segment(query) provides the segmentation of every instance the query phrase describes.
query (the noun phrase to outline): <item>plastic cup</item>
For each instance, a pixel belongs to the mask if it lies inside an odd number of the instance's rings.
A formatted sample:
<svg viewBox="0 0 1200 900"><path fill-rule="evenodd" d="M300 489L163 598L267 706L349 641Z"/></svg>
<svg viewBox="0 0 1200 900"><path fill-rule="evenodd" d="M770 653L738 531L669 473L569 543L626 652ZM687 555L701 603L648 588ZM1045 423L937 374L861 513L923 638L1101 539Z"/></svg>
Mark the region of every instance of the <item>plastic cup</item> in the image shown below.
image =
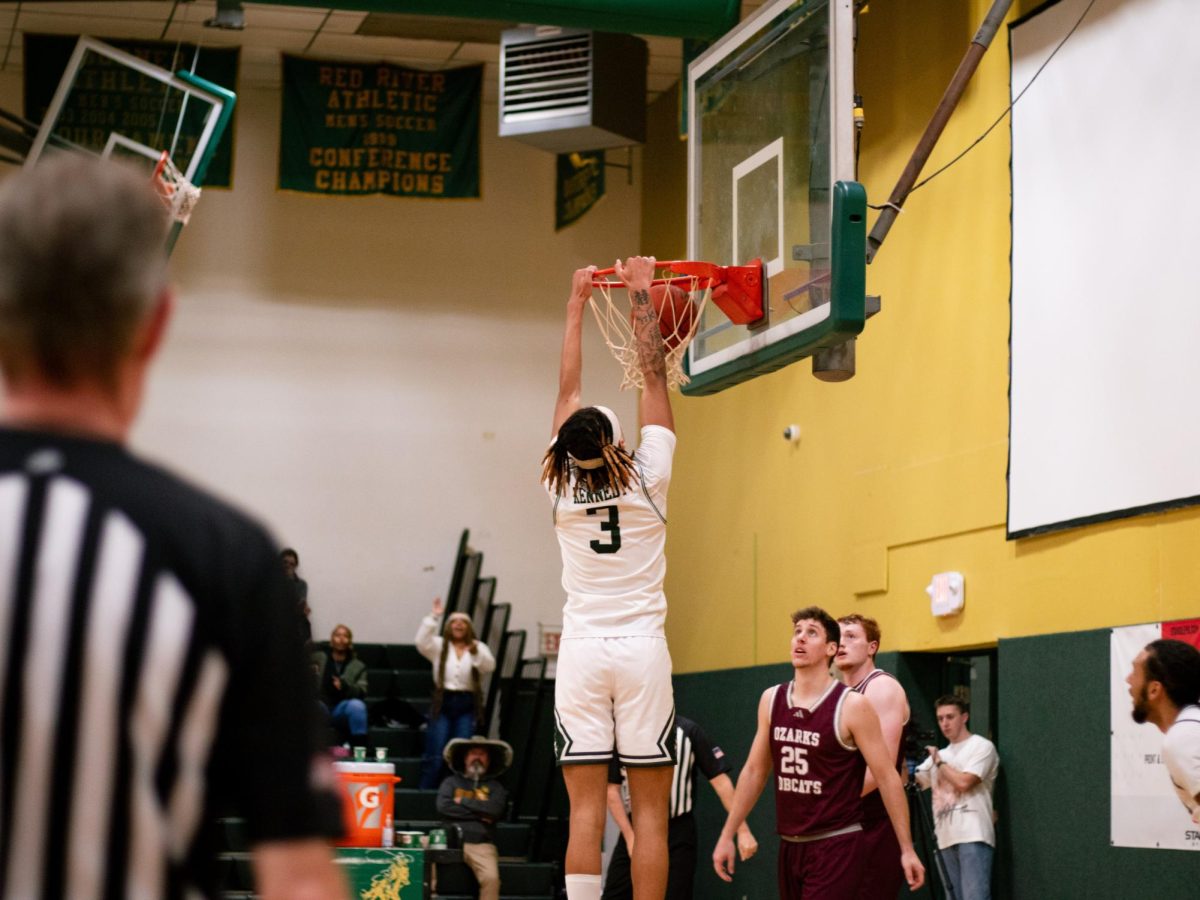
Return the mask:
<svg viewBox="0 0 1200 900"><path fill-rule="evenodd" d="M366 746L355 746L353 749L353 757L355 762L364 762L366 758Z"/></svg>
<svg viewBox="0 0 1200 900"><path fill-rule="evenodd" d="M375 751L375 757L378 762L386 762L388 752L386 747L377 747Z"/></svg>

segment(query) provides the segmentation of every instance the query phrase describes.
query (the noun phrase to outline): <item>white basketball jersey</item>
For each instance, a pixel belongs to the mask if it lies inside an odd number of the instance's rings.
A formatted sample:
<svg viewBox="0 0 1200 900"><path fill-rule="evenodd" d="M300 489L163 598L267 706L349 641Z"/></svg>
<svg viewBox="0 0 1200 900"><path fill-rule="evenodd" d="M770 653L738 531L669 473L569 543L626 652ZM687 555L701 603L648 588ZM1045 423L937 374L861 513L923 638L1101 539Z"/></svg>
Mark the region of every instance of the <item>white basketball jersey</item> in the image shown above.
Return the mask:
<svg viewBox="0 0 1200 900"><path fill-rule="evenodd" d="M666 502L676 438L670 429L649 424L641 429L641 442L633 455L638 473L622 495L591 494L573 481L562 495L551 494L554 511L554 522L563 560L562 584L566 593L562 637L663 636L667 602L663 590L665 571Z"/></svg>

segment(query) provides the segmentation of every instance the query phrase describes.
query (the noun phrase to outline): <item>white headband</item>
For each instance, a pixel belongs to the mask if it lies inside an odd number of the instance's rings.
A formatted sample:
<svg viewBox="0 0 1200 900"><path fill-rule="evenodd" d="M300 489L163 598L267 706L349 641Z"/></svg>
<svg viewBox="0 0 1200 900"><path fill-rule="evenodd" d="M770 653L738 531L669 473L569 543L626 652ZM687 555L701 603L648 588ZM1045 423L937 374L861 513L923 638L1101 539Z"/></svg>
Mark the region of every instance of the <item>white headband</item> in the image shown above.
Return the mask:
<svg viewBox="0 0 1200 900"><path fill-rule="evenodd" d="M601 412L609 421L612 432L612 443L619 446L623 439L623 435L620 423L615 413L610 408L596 404L593 408ZM581 460L568 452L568 456L577 468L587 470L595 469L603 467L605 463L602 457L591 459Z"/></svg>
<svg viewBox="0 0 1200 900"><path fill-rule="evenodd" d="M613 435L612 440L612 444L619 445L623 440L623 435L620 423L615 413L610 408L599 405L593 407L604 414L609 421Z"/></svg>

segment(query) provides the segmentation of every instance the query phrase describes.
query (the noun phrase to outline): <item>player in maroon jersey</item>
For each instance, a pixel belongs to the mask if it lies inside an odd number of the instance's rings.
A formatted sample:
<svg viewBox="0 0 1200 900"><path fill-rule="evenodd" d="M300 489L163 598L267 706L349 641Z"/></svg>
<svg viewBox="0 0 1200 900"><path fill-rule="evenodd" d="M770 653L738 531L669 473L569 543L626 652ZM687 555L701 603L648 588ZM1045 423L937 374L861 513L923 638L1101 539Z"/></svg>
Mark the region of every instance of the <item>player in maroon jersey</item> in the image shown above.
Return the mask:
<svg viewBox="0 0 1200 900"><path fill-rule="evenodd" d="M795 673L792 681L766 689L759 702L757 732L735 793L734 802L713 854L714 869L723 880L732 881L735 852L733 838L774 771L777 829L781 839L778 869L780 900L854 900L861 874L862 805L860 798L867 766L874 776L900 846L900 860L911 890L924 883L924 869L912 847L906 798L871 702L832 677L829 667L841 641L838 623L821 608L809 607L794 613L791 658Z"/></svg>
<svg viewBox="0 0 1200 900"><path fill-rule="evenodd" d="M877 621L857 614L838 618L841 635L835 663L840 679L854 691L867 697L879 717L882 733L898 772L903 764L901 741L904 726L909 721L910 710L904 689L894 677L875 666L875 655L879 648L881 634ZM857 895L858 900L895 900L904 879L904 872L900 864L900 849L875 780L868 771L863 790L863 834L860 860L864 872Z"/></svg>

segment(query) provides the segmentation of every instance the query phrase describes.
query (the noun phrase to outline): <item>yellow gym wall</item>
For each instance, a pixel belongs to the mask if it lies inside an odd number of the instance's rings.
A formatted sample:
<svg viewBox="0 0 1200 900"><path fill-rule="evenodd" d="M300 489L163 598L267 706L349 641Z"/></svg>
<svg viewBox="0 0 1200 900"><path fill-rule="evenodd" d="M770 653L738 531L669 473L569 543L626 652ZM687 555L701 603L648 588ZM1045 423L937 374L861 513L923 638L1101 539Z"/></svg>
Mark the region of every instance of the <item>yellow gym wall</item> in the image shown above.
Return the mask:
<svg viewBox="0 0 1200 900"><path fill-rule="evenodd" d="M1007 118L963 160L911 196L868 273L868 293L882 295L882 309L859 338L857 377L840 385L818 382L808 360L709 397L681 398L674 404L679 438L669 509L668 635L677 672L745 666L787 659L790 611L815 602L837 615L856 611L880 620L885 650L936 650L993 644L999 638L1192 616L1200 612L1200 512L1192 509L1136 517L1018 541L1006 540L1010 255L1010 134ZM875 2L859 20L856 87L866 100L859 177L876 205L888 195L989 6L987 0ZM652 110L643 184L643 248L663 258L685 252L686 157L676 128L678 95L664 95ZM933 173L983 133L1009 103L1007 28L1001 28L924 171ZM955 570L966 577L966 610L951 619L933 619L924 589L934 573ZM785 441L781 432L792 422L803 429L798 445ZM1014 3L1010 21L1039 5Z"/></svg>

